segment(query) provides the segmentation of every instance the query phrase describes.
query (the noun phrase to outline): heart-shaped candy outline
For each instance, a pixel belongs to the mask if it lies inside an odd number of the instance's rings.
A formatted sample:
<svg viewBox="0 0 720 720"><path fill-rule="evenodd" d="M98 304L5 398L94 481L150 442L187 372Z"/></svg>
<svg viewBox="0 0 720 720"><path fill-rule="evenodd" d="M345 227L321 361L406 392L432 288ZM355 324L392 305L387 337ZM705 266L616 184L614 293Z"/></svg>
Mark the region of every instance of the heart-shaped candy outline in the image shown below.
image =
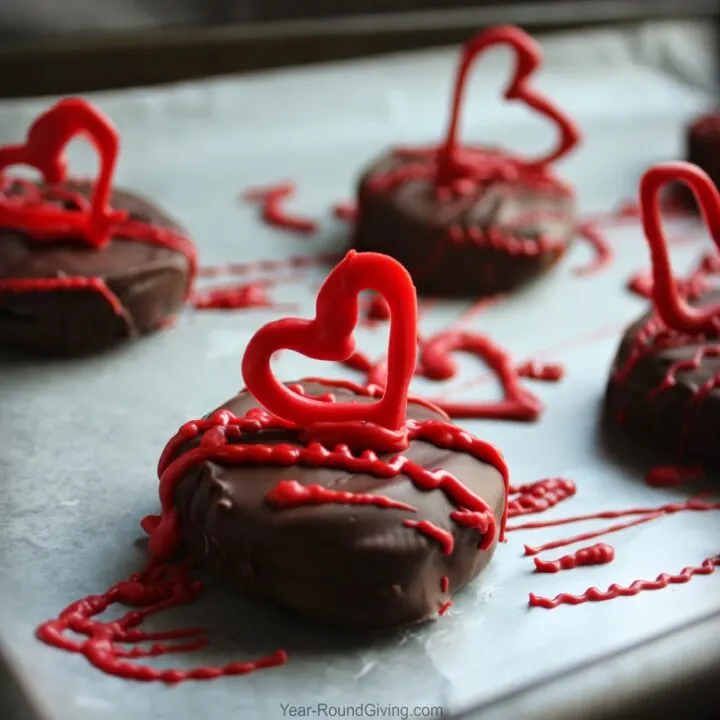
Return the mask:
<svg viewBox="0 0 720 720"><path fill-rule="evenodd" d="M720 303L703 308L697 308L688 304L679 290L677 282L673 275L667 243L664 236L661 206L661 191L667 184L681 182L688 186L700 207L706 226L716 246L720 251L720 193L708 175L698 167L686 162L669 162L656 165L647 170L641 178L639 191L641 213L644 232L651 253L653 282L652 299L656 312L668 327L687 334L714 333L720 330Z"/></svg>
<svg viewBox="0 0 720 720"><path fill-rule="evenodd" d="M258 330L248 343L242 362L242 373L247 388L256 400L271 413L303 429L321 423L369 422L393 431L405 425L408 391L416 363L417 304L415 290L410 275L402 265L391 257L377 253L361 253L351 250L330 273L317 294L315 318L311 319L287 318L269 323ZM272 354L284 349L292 350L312 359L341 362L354 353L355 342L352 334L358 323L360 292L371 289L385 296L390 308L390 319L388 381L381 399L375 403L328 403L297 394L276 379L270 367Z"/></svg>
<svg viewBox="0 0 720 720"><path fill-rule="evenodd" d="M433 336L423 343L421 350L420 363L424 370L424 375L433 380L444 380L453 377L457 370L457 362L450 356L455 352L471 352L484 362L497 378L503 390L503 400L497 401L468 403L447 401L442 398L432 398L431 402L443 410L452 418L506 420L533 422L538 419L543 409L542 403L534 394L522 387L519 374L509 355L487 336L471 332L446 331Z"/></svg>
<svg viewBox="0 0 720 720"><path fill-rule="evenodd" d="M24 144L0 147L0 183L5 169L12 165L26 165L39 171L47 184L59 184L67 178L67 160L63 153L69 142L77 136L85 136L97 151L100 162L98 177L93 189L89 212L67 210L54 207L23 207L10 200L0 191L0 226L15 229L37 239L58 240L69 238L81 238L97 249L108 243L111 225L124 219L127 214L111 211L110 196L119 147L119 134L113 124L100 110L81 98L68 98L60 101L36 118L29 128Z"/></svg>
<svg viewBox="0 0 720 720"><path fill-rule="evenodd" d="M525 163L530 167L540 167L552 164L570 152L581 139L581 134L575 123L568 117L545 95L531 88L529 80L542 63L542 51L538 43L530 36L515 26L504 25L492 28L476 35L464 46L457 72L450 120L446 139L438 154L438 178L441 184L453 176L455 168L460 164L454 154L458 145L459 123L470 67L487 50L498 45L508 45L514 50L516 62L513 75L503 94L504 99L522 101L541 115L552 121L558 129L559 137L556 146L543 156Z"/></svg>

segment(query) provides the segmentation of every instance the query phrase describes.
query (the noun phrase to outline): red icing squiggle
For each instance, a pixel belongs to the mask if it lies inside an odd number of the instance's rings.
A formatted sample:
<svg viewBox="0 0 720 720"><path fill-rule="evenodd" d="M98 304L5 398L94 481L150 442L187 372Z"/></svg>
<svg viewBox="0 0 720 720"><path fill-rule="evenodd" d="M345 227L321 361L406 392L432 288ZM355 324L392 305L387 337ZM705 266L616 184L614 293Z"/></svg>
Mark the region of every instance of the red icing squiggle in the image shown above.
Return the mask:
<svg viewBox="0 0 720 720"><path fill-rule="evenodd" d="M336 218L352 223L356 223L358 216L358 209L356 204L351 202L341 202L335 204L332 209L333 210L333 214Z"/></svg>
<svg viewBox="0 0 720 720"><path fill-rule="evenodd" d="M566 555L554 561L546 561L539 558L534 558L536 572L543 573L555 573L565 570L569 570L582 566L586 566L607 564L613 561L615 557L615 552L612 546L603 543L599 543L591 546L582 548L571 554Z"/></svg>
<svg viewBox="0 0 720 720"><path fill-rule="evenodd" d="M515 517L543 512L576 494L576 486L573 481L565 478L551 478L524 485L510 487L509 491L511 498L508 505L508 517Z"/></svg>
<svg viewBox="0 0 720 720"><path fill-rule="evenodd" d="M563 365L556 363L543 363L537 360L529 360L517 367L516 371L519 377L525 377L531 379L549 382L557 382L563 379L565 373L565 369Z"/></svg>
<svg viewBox="0 0 720 720"><path fill-rule="evenodd" d="M231 263L215 266L206 266L199 268L198 277L203 278L217 277L224 275L248 275L268 273L275 273L285 270L298 270L310 267L322 266L335 263L343 256L334 252L330 253L320 253L312 255L306 255L292 256L280 259L270 259L239 263Z"/></svg>
<svg viewBox="0 0 720 720"><path fill-rule="evenodd" d="M705 559L699 566L684 568L678 575L661 574L653 581L638 580L627 586L612 584L605 592L593 587L578 595L562 593L551 599L531 593L529 597L529 605L549 609L553 609L563 604L572 605L577 605L589 602L600 602L623 597L633 596L645 591L662 589L672 584L680 584L688 582L696 575L709 575L714 573L716 567L720 566L720 556Z"/></svg>
<svg viewBox="0 0 720 720"><path fill-rule="evenodd" d="M303 234L311 234L317 232L317 223L309 219L289 214L285 210L283 206L285 201L295 193L295 186L290 182L266 187L249 189L242 196L247 201L261 204L263 219L271 226Z"/></svg>
<svg viewBox="0 0 720 720"><path fill-rule="evenodd" d="M231 310L257 308L289 309L295 306L285 306L274 303L268 295L268 289L274 285L274 281L268 279L234 285L230 285L198 290L194 295L192 300L195 310Z"/></svg>
<svg viewBox="0 0 720 720"><path fill-rule="evenodd" d="M175 683L191 679L211 679L224 676L247 674L256 670L281 665L287 661L287 653L282 649L255 661L231 663L221 667L201 667L194 669L158 669L130 661L136 659L197 650L207 645L207 640L200 629L193 628L159 632L148 632L140 629L140 625L149 617L167 609L196 600L202 588L200 581L193 579L184 563L172 566L151 563L146 569L115 585L102 595L92 595L71 604L56 618L43 623L37 630L38 638L48 644L67 651L82 654L96 667L109 674L133 680ZM114 604L124 604L135 608L117 619L102 621L94 619ZM151 642L151 647L134 647L128 650L124 645ZM86 637L77 640L67 632Z"/></svg>
<svg viewBox="0 0 720 720"><path fill-rule="evenodd" d="M676 487L689 482L705 479L706 475L704 468L697 466L661 466L652 469L646 474L645 479L648 485L655 487Z"/></svg>
<svg viewBox="0 0 720 720"><path fill-rule="evenodd" d="M318 485L304 486L294 480L284 480L278 482L276 486L266 494L265 499L273 505L283 509L287 509L312 504L323 504L327 503L374 506L389 509L402 510L415 513L417 509L405 503L393 500L384 496L334 490Z"/></svg>

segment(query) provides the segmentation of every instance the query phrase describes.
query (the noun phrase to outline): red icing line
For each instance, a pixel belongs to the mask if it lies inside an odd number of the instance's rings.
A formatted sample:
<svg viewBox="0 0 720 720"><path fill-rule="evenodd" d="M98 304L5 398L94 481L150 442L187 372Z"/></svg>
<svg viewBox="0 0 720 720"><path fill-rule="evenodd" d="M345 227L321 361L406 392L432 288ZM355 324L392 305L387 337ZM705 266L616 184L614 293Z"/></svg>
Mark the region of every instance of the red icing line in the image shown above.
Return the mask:
<svg viewBox="0 0 720 720"><path fill-rule="evenodd" d="M258 660L246 662L236 662L218 667L201 667L194 669L160 669L125 661L131 659L194 651L207 645L207 640L200 629L193 628L149 633L139 628L145 619L164 610L196 600L202 588L200 581L192 579L185 564L172 566L151 563L146 569L115 585L102 595L91 595L70 605L61 612L59 616L40 625L36 632L41 641L66 651L83 654L90 663L106 673L127 679L176 683L191 679L211 679L223 676L240 675L283 664L288 660L285 650L279 650ZM117 620L99 621L94 618L116 603L135 607ZM128 649L118 644L135 644L143 642L154 642L149 648L135 647ZM86 638L78 640L66 634L69 630ZM186 640L178 643L156 642L170 640Z"/></svg>
<svg viewBox="0 0 720 720"><path fill-rule="evenodd" d="M454 548L454 537L452 533L439 527L427 520L418 521L409 519L405 519L402 523L405 527L416 529L420 533L439 543L441 545L443 553L447 556L451 556Z"/></svg>
<svg viewBox="0 0 720 720"><path fill-rule="evenodd" d="M613 584L604 592L592 586L581 595L562 593L551 599L530 593L529 598L529 605L549 609L553 609L563 604L577 605L589 602L600 602L621 597L633 596L645 591L662 589L671 584L680 584L688 582L696 575L709 575L714 573L716 567L720 566L720 556L705 559L698 567L686 567L678 575L660 574L652 581L637 580L627 587Z"/></svg>
<svg viewBox="0 0 720 720"><path fill-rule="evenodd" d="M448 600L441 604L440 609L439 607L438 614L441 616L445 614L453 604L452 600Z"/></svg>
<svg viewBox="0 0 720 720"><path fill-rule="evenodd" d="M277 507L284 509L288 509L311 504L341 504L374 506L389 509L402 510L415 513L417 509L405 503L393 500L385 496L334 490L318 485L304 486L294 480L279 481L265 496L266 500Z"/></svg>
<svg viewBox="0 0 720 720"><path fill-rule="evenodd" d="M543 363L537 360L529 360L517 367L516 371L519 377L524 377L537 380L549 382L556 382L561 380L565 374L565 369L563 365L555 363Z"/></svg>
<svg viewBox="0 0 720 720"><path fill-rule="evenodd" d="M441 580L441 592L446 593L450 592L449 591L449 580L448 576L443 576Z"/></svg>
<svg viewBox="0 0 720 720"><path fill-rule="evenodd" d="M450 354L457 351L468 352L483 360L494 372L502 385L504 396L502 401L478 402L456 402L448 401L444 398L437 398L432 401L443 409L450 417L496 419L500 420L535 421L543 410L542 405L536 396L520 386L518 374L513 365L509 354L486 336L475 333L446 331L434 336L424 343L421 349L421 363L425 376L434 380L443 380L453 377L457 371L457 365Z"/></svg>
<svg viewBox="0 0 720 720"><path fill-rule="evenodd" d="M0 279L0 292L20 294L32 292L49 292L58 290L77 291L90 289L101 295L112 308L116 315L124 316L124 308L115 294L110 290L102 279L93 277L56 277L54 278L32 278Z"/></svg>
<svg viewBox="0 0 720 720"><path fill-rule="evenodd" d="M554 549L572 544L589 540L605 535L621 531L628 528L643 524L662 517L665 513L657 513L649 515L645 515L634 520L600 529L595 531L580 534L572 537L546 543L542 545L535 547L524 545L525 555L530 556L538 554L547 550Z"/></svg>
<svg viewBox="0 0 720 720"><path fill-rule="evenodd" d="M452 600L448 599L440 605L438 611L438 615L442 616L446 613L453 604ZM441 592L446 595L449 591L449 580L448 576L443 576L441 579Z"/></svg>
<svg viewBox="0 0 720 720"><path fill-rule="evenodd" d="M226 275L245 275L267 273L273 273L288 269L295 270L335 263L343 256L334 253L320 253L312 255L306 255L292 256L281 259L262 260L244 263L231 263L215 266L206 266L199 269L198 276L202 278L215 277Z"/></svg>
<svg viewBox="0 0 720 720"><path fill-rule="evenodd" d="M127 212L111 210L109 203L119 143L117 131L108 118L92 105L81 99L72 98L63 100L36 118L29 130L25 145L0 147L0 226L16 230L42 246L62 242L80 242L98 251L112 241L142 242L183 254L188 263L189 274L186 298L190 295L197 268L195 247L187 237L172 230L129 218ZM87 137L98 152L100 159L100 172L89 201L79 193L55 186L67 181L67 169L64 148L78 134ZM51 278L7 278L0 281L0 292L38 292L91 289L99 292L119 316L124 311L118 299L101 279L96 277L55 277ZM39 170L50 187L42 188L27 180L11 178L2 173L13 164L25 164ZM58 208L58 200L72 204L72 209Z"/></svg>
<svg viewBox="0 0 720 720"><path fill-rule="evenodd" d="M709 345L700 347L691 359L678 361L670 365L660 383L648 393L648 398L653 398L676 385L677 381L677 373L697 369L706 357L720 357L720 344L716 345ZM703 392L699 388L693 396L693 404L697 395L701 393L703 397L714 388L718 378L712 378L713 384L707 391Z"/></svg>
<svg viewBox="0 0 720 720"><path fill-rule="evenodd" d="M562 570L569 570L581 566L587 566L607 564L613 561L615 557L615 552L612 546L603 543L599 543L591 546L582 548L574 553L566 555L554 561L546 561L539 558L534 558L536 572L543 573L556 573Z"/></svg>
<svg viewBox="0 0 720 720"><path fill-rule="evenodd" d="M574 270L575 275L585 276L596 273L611 262L613 255L612 251L606 239L597 224L590 222L581 222L576 228L579 237L589 243L595 253L595 257L591 262L584 266L579 267Z"/></svg>
<svg viewBox="0 0 720 720"><path fill-rule="evenodd" d="M271 226L304 234L311 234L317 231L317 224L312 220L289 214L283 209L284 201L294 194L295 188L292 183L283 183L277 185L259 188L251 188L242 195L246 201L261 204L263 219Z"/></svg>
<svg viewBox="0 0 720 720"><path fill-rule="evenodd" d="M336 218L352 223L356 223L358 216L358 209L356 204L351 202L342 202L334 204L333 208L333 213Z"/></svg>

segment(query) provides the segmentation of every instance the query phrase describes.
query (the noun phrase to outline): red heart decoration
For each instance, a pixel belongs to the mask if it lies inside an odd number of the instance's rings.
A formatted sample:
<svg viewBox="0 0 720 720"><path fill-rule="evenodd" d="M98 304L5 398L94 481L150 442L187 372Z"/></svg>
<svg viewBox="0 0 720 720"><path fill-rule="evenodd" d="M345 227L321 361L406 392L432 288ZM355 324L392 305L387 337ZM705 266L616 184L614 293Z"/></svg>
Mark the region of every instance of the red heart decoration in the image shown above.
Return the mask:
<svg viewBox="0 0 720 720"><path fill-rule="evenodd" d="M432 337L422 345L420 362L425 376L434 380L447 380L457 373L457 364L451 356L454 352L468 352L482 359L493 372L502 386L504 396L502 401L468 402L453 402L440 398L430 400L453 418L462 418L513 420L531 422L537 420L544 407L536 396L521 386L519 374L508 353L487 337L478 333L466 332L446 331Z"/></svg>
<svg viewBox="0 0 720 720"><path fill-rule="evenodd" d="M475 36L464 47L456 78L450 123L445 142L438 156L438 179L441 185L456 175L462 164L457 157L459 117L471 66L486 50L498 45L508 45L514 50L516 58L515 71L504 93L504 99L522 101L541 115L552 121L558 129L559 137L556 146L543 156L526 162L527 167L539 167L549 165L564 156L579 142L581 135L576 125L545 95L532 89L529 79L542 63L542 51L537 41L515 26L497 26Z"/></svg>
<svg viewBox="0 0 720 720"><path fill-rule="evenodd" d="M408 271L396 260L381 254L350 251L328 276L317 294L315 319L288 318L272 322L261 328L248 343L242 362L242 372L247 388L257 401L273 414L304 429L320 424L367 422L395 431L405 426L408 388L415 368L417 309L415 289ZM283 349L292 350L311 358L326 361L343 361L352 355L356 346L352 334L358 322L360 293L365 290L372 290L384 296L390 308L390 335L388 353L388 381L381 399L375 403L328 403L300 395L278 381L270 369L271 355Z"/></svg>
<svg viewBox="0 0 720 720"><path fill-rule="evenodd" d="M118 132L109 119L91 104L79 98L63 99L37 118L30 127L24 144L0 147L0 226L15 229L39 240L56 240L81 238L94 247L101 247L108 242L110 229L113 224L126 218L127 213L113 212L109 202L119 143ZM46 184L62 183L67 175L67 162L63 153L68 143L77 136L86 136L96 149L100 160L99 176L94 187L89 210L68 210L48 204L23 203L21 198L10 197L5 193L9 181L3 177L3 171L9 166L19 164L30 166L40 172Z"/></svg>
<svg viewBox="0 0 720 720"><path fill-rule="evenodd" d="M687 185L694 195L703 215L705 223L718 249L720 249L720 193L708 175L698 167L686 162L670 162L657 165L645 172L640 183L640 204L644 232L651 252L653 281L652 298L656 312L669 327L687 334L714 333L720 331L720 303L704 308L695 308L688 304L673 276L667 244L662 227L661 201L660 194L665 184L681 182Z"/></svg>

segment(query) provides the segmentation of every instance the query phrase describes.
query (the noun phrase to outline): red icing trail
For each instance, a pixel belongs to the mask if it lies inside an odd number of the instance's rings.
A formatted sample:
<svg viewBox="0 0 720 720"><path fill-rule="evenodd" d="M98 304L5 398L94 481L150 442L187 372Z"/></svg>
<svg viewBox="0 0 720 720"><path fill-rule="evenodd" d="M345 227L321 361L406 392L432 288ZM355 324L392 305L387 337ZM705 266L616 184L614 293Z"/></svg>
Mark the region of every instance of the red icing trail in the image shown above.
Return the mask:
<svg viewBox="0 0 720 720"><path fill-rule="evenodd" d="M113 177L119 146L119 137L110 120L91 104L75 97L61 101L37 118L29 129L25 145L0 147L0 226L16 230L41 245L62 242L77 242L99 252L111 241L137 242L164 248L182 254L188 262L189 274L186 298L190 295L197 270L196 249L189 238L173 230L130 218L127 212L112 210L109 204ZM123 306L100 277L64 277L46 278L8 278L0 280L0 293L15 293L94 290L104 297L118 316L124 313ZM57 186L67 181L66 159L63 153L66 146L75 136L83 136L90 140L100 156L100 170L89 201L81 194ZM15 164L24 164L39 170L47 187L40 187L22 178L16 179L5 174L6 168Z"/></svg>
<svg viewBox="0 0 720 720"><path fill-rule="evenodd" d="M317 224L312 220L287 213L284 208L284 202L295 193L295 186L291 183L284 183L273 186L258 188L251 188L242 195L246 201L261 204L263 219L271 226L303 234L311 234L317 232Z"/></svg>
<svg viewBox="0 0 720 720"><path fill-rule="evenodd" d="M529 360L518 367L516 371L519 377L525 377L531 379L548 382L558 382L565 376L565 369L563 365L555 363L543 363L537 360Z"/></svg>
<svg viewBox="0 0 720 720"><path fill-rule="evenodd" d="M486 402L453 402L440 397L432 400L451 417L466 418L508 420L531 422L537 420L543 409L539 399L520 385L519 376L508 353L486 336L466 331L447 331L434 336L424 343L421 349L421 364L425 376L434 380L444 380L452 377L458 372L457 364L451 356L453 352L467 352L483 360L497 376L501 383L504 394L503 400Z"/></svg>
<svg viewBox="0 0 720 720"><path fill-rule="evenodd" d="M211 679L223 676L240 675L283 664L287 661L287 655L283 649L255 661L231 663L221 667L201 667L194 669L158 669L130 661L136 658L145 658L181 652L190 652L205 647L207 641L201 630L195 628L158 632L145 631L139 628L147 618L164 610L197 600L203 585L192 578L185 564L175 565L151 563L146 569L115 585L102 595L92 595L73 603L63 610L58 617L42 624L37 630L38 638L48 644L67 651L85 655L89 662L106 673L127 679L173 683L191 679ZM114 604L123 604L134 608L116 620L101 621L95 618ZM142 642L153 642L149 647L137 647ZM67 635L68 631L85 638L80 639Z"/></svg>
<svg viewBox="0 0 720 720"><path fill-rule="evenodd" d="M557 560L551 561L546 561L539 558L534 558L536 572L543 573L556 573L562 570L569 570L581 566L587 566L607 564L613 561L615 557L615 552L612 546L603 543L599 543L591 546L582 548L574 553L563 556Z"/></svg>
<svg viewBox="0 0 720 720"><path fill-rule="evenodd" d="M202 278L211 278L227 275L249 275L269 273L275 273L286 270L299 270L310 267L321 266L336 263L340 258L337 253L320 253L312 255L291 256L286 258L262 260L244 263L231 263L215 266L206 266L199 269L198 276Z"/></svg>
<svg viewBox="0 0 720 720"><path fill-rule="evenodd" d="M358 216L358 209L356 204L351 202L342 202L334 204L333 208L333 214L336 218L352 223L356 223Z"/></svg>
<svg viewBox="0 0 720 720"><path fill-rule="evenodd" d="M438 613L440 616L444 615L452 605L452 600L448 599L439 606ZM441 592L446 595L449 591L449 579L447 576L443 576L441 580Z"/></svg>
<svg viewBox="0 0 720 720"><path fill-rule="evenodd" d="M215 310L230 310L256 308L275 308L279 307L271 299L268 294L268 288L275 284L269 280L259 280L254 282L204 289L195 293L192 300L195 309L200 310L210 309Z"/></svg>
<svg viewBox="0 0 720 720"><path fill-rule="evenodd" d="M578 225L576 229L579 237L589 243L594 250L595 256L593 260L587 265L576 268L574 271L576 275L585 276L596 273L604 267L609 264L612 259L613 255L612 251L602 231L597 223L589 222L583 222Z"/></svg>
<svg viewBox="0 0 720 720"><path fill-rule="evenodd" d="M439 527L431 522L426 520L418 521L409 519L405 519L402 523L405 527L416 529L421 534L437 542L441 545L443 553L448 556L452 555L454 547L454 537L452 533Z"/></svg>
<svg viewBox="0 0 720 720"><path fill-rule="evenodd" d="M720 566L720 556L705 559L698 567L686 567L678 575L660 574L652 581L637 580L627 587L613 584L604 592L593 586L580 595L562 593L552 598L542 597L531 593L529 597L529 605L549 609L553 609L563 604L577 605L589 602L601 602L622 597L634 596L642 592L662 589L672 584L681 584L689 582L695 575L709 575L714 573L716 567Z"/></svg>
<svg viewBox="0 0 720 720"><path fill-rule="evenodd" d="M265 499L273 505L284 510L310 504L324 504L328 503L373 506L389 509L402 510L415 513L417 509L407 504L382 496L329 489L319 485L304 486L294 480L284 480L278 482L276 486L266 494Z"/></svg>

